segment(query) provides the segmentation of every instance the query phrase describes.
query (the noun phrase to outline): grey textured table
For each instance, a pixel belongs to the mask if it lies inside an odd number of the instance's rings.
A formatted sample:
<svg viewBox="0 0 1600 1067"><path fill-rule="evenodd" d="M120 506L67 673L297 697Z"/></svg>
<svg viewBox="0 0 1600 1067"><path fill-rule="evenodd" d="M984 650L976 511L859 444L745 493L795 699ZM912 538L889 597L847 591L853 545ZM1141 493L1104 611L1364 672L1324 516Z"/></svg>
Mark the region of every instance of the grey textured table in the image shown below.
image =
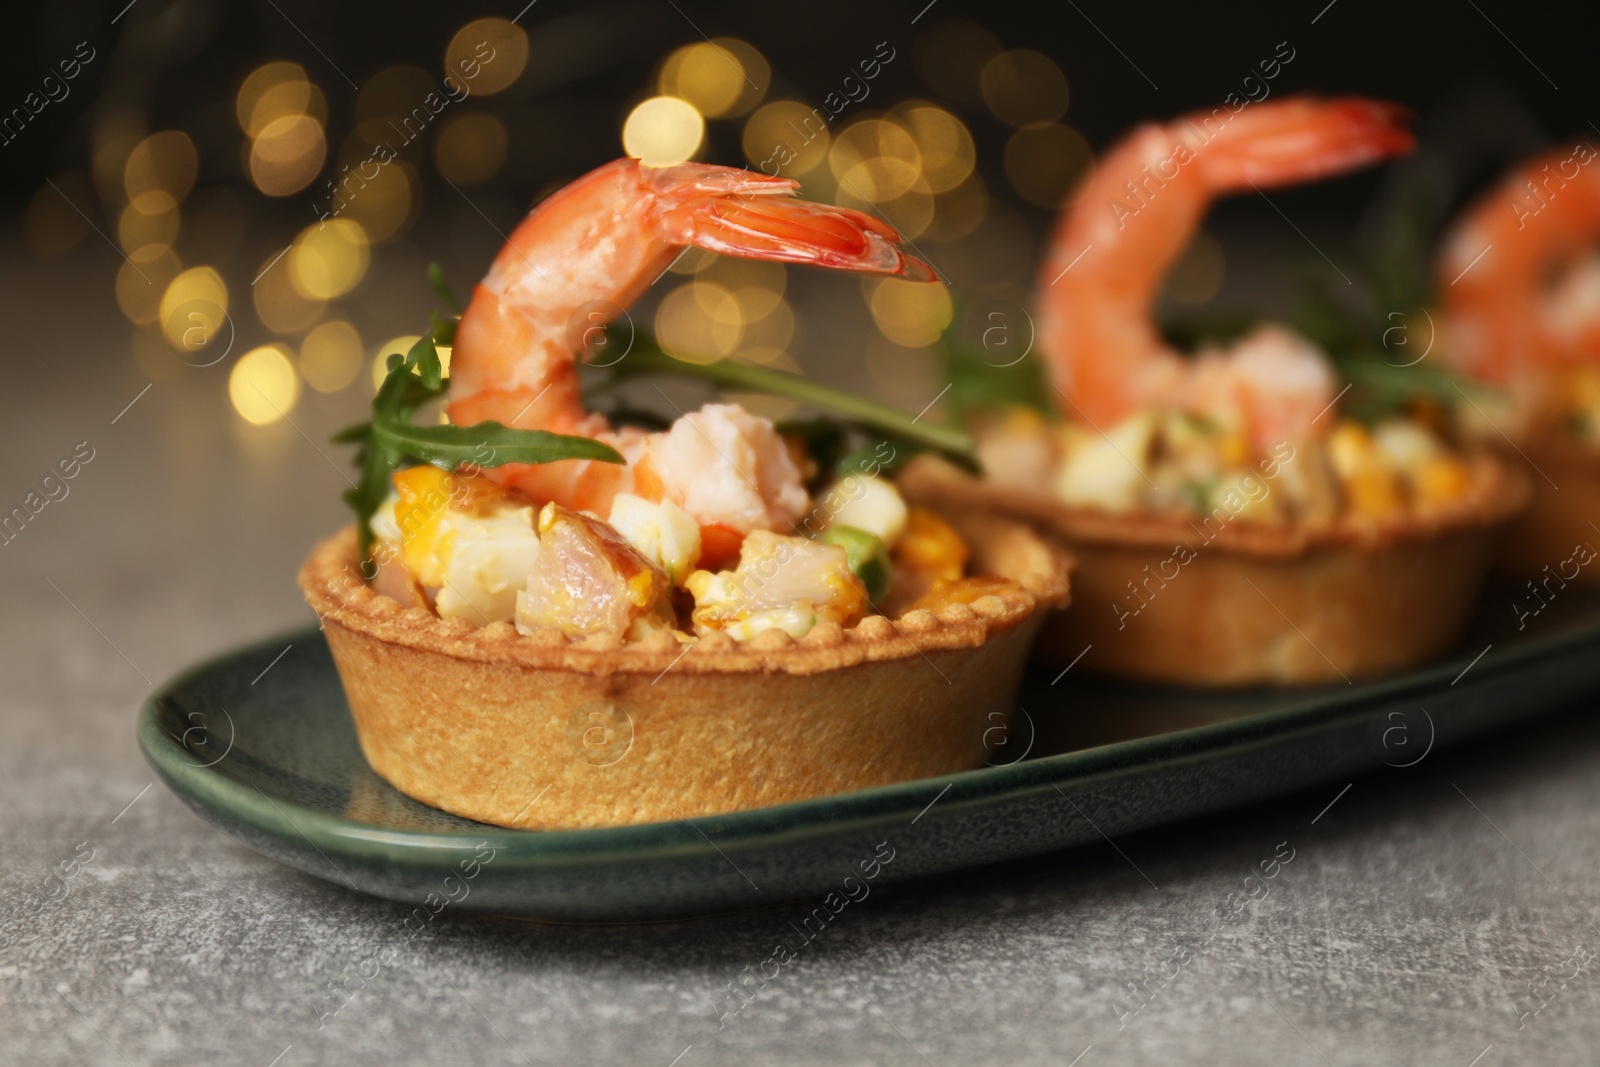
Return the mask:
<svg viewBox="0 0 1600 1067"><path fill-rule="evenodd" d="M48 268L0 256L0 294L9 336L0 401L0 504L9 511L56 461L87 440L95 458L0 554L5 606L0 618L0 1061L36 1064L636 1064L653 1067L729 1064L1418 1064L1595 1063L1600 1026L1600 977L1584 958L1600 949L1600 727L1582 709L1353 783L1046 858L871 894L737 1014L719 1022L728 984L767 956L792 915L783 909L684 923L595 928L441 916L388 969L364 979L359 965L386 943L404 910L278 866L202 823L154 780L132 741L134 709L154 683L196 659L306 619L290 577L313 537L340 522L341 456L317 442L359 408L359 396L306 397L286 424L250 429L228 411L222 371L183 369L146 386L128 358L127 329L103 297L116 263L104 249ZM1173 947L1195 937L1252 866L1286 840L1296 852L1265 898L1178 966ZM43 900L47 876L63 862L76 872L60 900ZM334 1016L328 986L342 981L355 992Z"/></svg>

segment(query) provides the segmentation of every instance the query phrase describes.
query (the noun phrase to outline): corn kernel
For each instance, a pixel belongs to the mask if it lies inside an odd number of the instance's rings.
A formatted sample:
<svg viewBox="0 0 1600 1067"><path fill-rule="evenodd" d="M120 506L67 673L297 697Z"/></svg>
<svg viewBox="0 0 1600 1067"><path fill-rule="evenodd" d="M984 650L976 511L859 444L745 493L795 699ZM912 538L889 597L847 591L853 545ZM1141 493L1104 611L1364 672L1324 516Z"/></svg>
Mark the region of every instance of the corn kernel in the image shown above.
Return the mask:
<svg viewBox="0 0 1600 1067"><path fill-rule="evenodd" d="M1569 376L1567 392L1572 399L1573 407L1579 411L1593 411L1600 408L1600 372L1593 368L1583 367L1572 371Z"/></svg>
<svg viewBox="0 0 1600 1067"><path fill-rule="evenodd" d="M961 578L969 553L968 547L954 528L937 515L923 508L913 507L908 510L906 529L896 546L894 557L897 562L934 580L954 581Z"/></svg>
<svg viewBox="0 0 1600 1067"><path fill-rule="evenodd" d="M1250 457L1247 439L1241 434L1234 433L1226 437L1221 444L1220 455L1224 466L1236 467L1245 466Z"/></svg>
<svg viewBox="0 0 1600 1067"><path fill-rule="evenodd" d="M991 576L976 576L952 580L939 580L931 589L912 604L907 611L923 609L936 613L945 607L954 604L971 604L985 595L998 595L1010 589L1018 588L1017 583L1007 578Z"/></svg>
<svg viewBox="0 0 1600 1067"><path fill-rule="evenodd" d="M1394 514L1403 510L1404 502L1399 481L1392 473L1380 467L1368 467L1344 479L1344 488L1349 509L1356 515L1375 518Z"/></svg>
<svg viewBox="0 0 1600 1067"><path fill-rule="evenodd" d="M1470 480L1466 465L1455 458L1442 456L1427 461L1416 474L1414 486L1418 505L1425 508L1449 503L1461 497L1467 490Z"/></svg>

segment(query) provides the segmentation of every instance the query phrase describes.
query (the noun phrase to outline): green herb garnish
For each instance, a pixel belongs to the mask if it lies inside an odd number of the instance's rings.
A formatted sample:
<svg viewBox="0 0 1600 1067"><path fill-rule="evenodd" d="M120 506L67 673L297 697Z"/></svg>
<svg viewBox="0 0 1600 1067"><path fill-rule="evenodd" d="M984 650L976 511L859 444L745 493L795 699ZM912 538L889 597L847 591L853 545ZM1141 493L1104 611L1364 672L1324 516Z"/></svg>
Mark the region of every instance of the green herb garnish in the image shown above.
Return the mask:
<svg viewBox="0 0 1600 1067"><path fill-rule="evenodd" d="M590 396L600 395L633 378L655 375L672 375L703 380L721 387L790 399L839 417L842 424L895 438L920 449L936 451L968 467L974 466L972 441L965 431L912 417L881 404L789 374L763 367L724 360L703 364L686 362L667 355L649 335L637 329L626 356L607 368L608 376L587 391ZM624 348L626 341L616 337L613 342Z"/></svg>
<svg viewBox="0 0 1600 1067"><path fill-rule="evenodd" d="M332 440L359 445L356 460L361 469L360 480L343 497L357 515L360 550L364 559L369 556L373 538L370 521L389 493L392 475L409 461L430 463L450 471L462 465L490 468L509 463L544 463L577 458L621 464L623 457L612 448L594 439L507 427L493 420L467 426L414 424L412 420L419 406L442 395L447 387L436 345L454 337L454 321L435 319L429 333L416 342L404 357L396 353L388 357L388 372L373 401L371 421L341 431Z"/></svg>

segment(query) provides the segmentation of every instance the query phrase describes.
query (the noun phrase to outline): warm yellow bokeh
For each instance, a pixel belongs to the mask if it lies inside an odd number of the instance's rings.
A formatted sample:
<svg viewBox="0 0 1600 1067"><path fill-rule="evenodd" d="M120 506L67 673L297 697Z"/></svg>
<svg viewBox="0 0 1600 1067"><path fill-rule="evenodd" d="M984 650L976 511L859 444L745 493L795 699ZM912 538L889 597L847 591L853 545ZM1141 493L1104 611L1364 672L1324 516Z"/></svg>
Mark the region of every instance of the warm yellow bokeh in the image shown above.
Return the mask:
<svg viewBox="0 0 1600 1067"><path fill-rule="evenodd" d="M136 325L148 325L158 321L161 298L168 285L182 270L181 261L168 245L147 245L130 253L118 272L115 284L116 299L125 316Z"/></svg>
<svg viewBox="0 0 1600 1067"><path fill-rule="evenodd" d="M1008 179L1016 191L1028 202L1047 209L1059 207L1067 193L1084 174L1092 162L1092 152L1087 142L1075 129L1052 122L1026 126L1012 134L1005 147L1004 162Z"/></svg>
<svg viewBox="0 0 1600 1067"><path fill-rule="evenodd" d="M712 282L695 281L674 289L665 297L657 310L654 323L657 340L668 354L688 362L707 363L728 355L738 347L743 335L743 319L739 303L725 287Z"/></svg>
<svg viewBox="0 0 1600 1067"><path fill-rule="evenodd" d="M269 257L257 267L251 293L257 318L269 329L280 334L298 334L318 320L327 304L324 300L308 298L299 293L291 281L287 264L288 252L281 256Z"/></svg>
<svg viewBox="0 0 1600 1067"><path fill-rule="evenodd" d="M370 163L363 170L374 175L369 181L347 177L339 183L340 195L328 201L330 208L337 210L340 217L359 223L371 244L378 244L404 232L417 215L420 198L420 178L415 168L402 161L396 160L379 167L374 174Z"/></svg>
<svg viewBox="0 0 1600 1067"><path fill-rule="evenodd" d="M151 244L170 245L175 242L180 229L181 215L176 203L167 204L164 210L147 214L130 202L119 214L117 227L118 243L126 251L132 251ZM147 197L145 203L158 199Z"/></svg>
<svg viewBox="0 0 1600 1067"><path fill-rule="evenodd" d="M528 57L528 41L526 31L503 17L484 17L470 22L456 32L446 49L444 65L452 95L458 98L463 87L472 95L490 95L508 89L524 71Z"/></svg>
<svg viewBox="0 0 1600 1067"><path fill-rule="evenodd" d="M657 96L643 101L632 110L624 123L622 139L625 152L649 165L667 165L691 159L700 146L704 135L704 119L692 105L679 97Z"/></svg>
<svg viewBox="0 0 1600 1067"><path fill-rule="evenodd" d="M870 310L877 328L888 339L903 347L919 347L934 343L950 324L953 311L952 301L946 286L941 282L921 283L892 278L871 278L864 281Z"/></svg>
<svg viewBox="0 0 1600 1067"><path fill-rule="evenodd" d="M896 108L891 114L892 119L910 134L920 154L921 173L929 191L933 193L947 192L964 182L974 169L976 157L975 146L969 130L957 117L940 107L920 102L913 102Z"/></svg>
<svg viewBox="0 0 1600 1067"><path fill-rule="evenodd" d="M228 311L228 289L220 274L210 266L196 266L182 272L168 284L160 300L158 322L169 344L177 352L194 352L198 346L186 342L186 335L193 340L190 330L199 325L207 341L221 328Z"/></svg>
<svg viewBox="0 0 1600 1067"><path fill-rule="evenodd" d="M235 409L242 418L254 425L267 425L286 417L298 400L300 389L299 379L287 349L282 345L270 344L255 348L241 356L234 365L229 376L229 397Z"/></svg>
<svg viewBox="0 0 1600 1067"><path fill-rule="evenodd" d="M266 195L281 197L301 191L315 179L326 159L327 146L323 126L313 117L306 115L285 115L268 123L251 145L249 160L250 177L257 188Z"/></svg>
<svg viewBox="0 0 1600 1067"><path fill-rule="evenodd" d="M673 52L663 64L658 82L660 94L684 98L709 118L721 118L744 114L757 104L765 93L770 80L770 67L758 51L745 42L730 37L688 44Z"/></svg>
<svg viewBox="0 0 1600 1067"><path fill-rule="evenodd" d="M983 67L981 84L984 101L997 117L1011 125L1020 127L1035 123L1056 121L1067 111L1069 100L1068 83L1059 66L1047 56L1034 50L1021 49L1004 52L991 58Z"/></svg>
<svg viewBox="0 0 1600 1067"><path fill-rule="evenodd" d="M303 298L323 300L335 299L354 289L365 275L370 261L369 240L363 228L351 219L337 218L308 226L297 236L285 260L291 285Z"/></svg>
<svg viewBox="0 0 1600 1067"><path fill-rule="evenodd" d="M182 131L168 130L152 134L137 143L127 157L123 170L124 191L127 199L146 214L158 214L182 201L192 187L197 174L198 156L193 141Z"/></svg>
<svg viewBox="0 0 1600 1067"><path fill-rule="evenodd" d="M259 129L252 130L252 122L258 105L266 95L283 85L303 86L304 100L299 110L303 112L310 101L310 84L305 69L298 64L286 61L273 61L259 66L244 78L235 97L235 118L240 128L249 136L255 136ZM266 114L265 121L278 116Z"/></svg>
<svg viewBox="0 0 1600 1067"><path fill-rule="evenodd" d="M909 132L897 124L882 119L864 119L849 125L835 139L828 158L830 170L838 181L841 193L848 191L857 197L873 203L897 197L911 189L921 177L922 159L920 150Z"/></svg>
<svg viewBox="0 0 1600 1067"><path fill-rule="evenodd" d="M316 119L320 123L326 124L328 113L326 100L320 88L308 81L285 81L271 87L256 100L244 129L249 138L259 137L269 125L281 118L303 115Z"/></svg>
<svg viewBox="0 0 1600 1067"><path fill-rule="evenodd" d="M439 172L449 180L460 186L478 185L494 177L505 163L509 139L504 123L496 116L485 112L469 111L452 116L445 122L434 142L434 159Z"/></svg>
<svg viewBox="0 0 1600 1067"><path fill-rule="evenodd" d="M749 316L744 297L753 290L745 289L735 293L735 299L739 301L741 310L746 312L743 325L743 334L740 345L742 351L748 346L752 347L785 350L794 342L796 330L796 318L789 303L780 297L765 307L765 313L757 317Z"/></svg>
<svg viewBox="0 0 1600 1067"><path fill-rule="evenodd" d="M743 152L752 167L769 175L790 177L806 173L827 159L832 140L826 111L792 100L776 100L761 106L744 125L741 138Z"/></svg>
<svg viewBox="0 0 1600 1067"><path fill-rule="evenodd" d="M348 386L358 375L365 357L360 334L349 322L334 320L319 325L309 332L301 342L299 353L299 369L307 383L315 390L325 393L336 392Z"/></svg>
<svg viewBox="0 0 1600 1067"><path fill-rule="evenodd" d="M933 220L926 233L928 239L934 241L954 241L972 234L984 221L988 205L988 194L981 176L974 172L963 184L936 197L936 210Z"/></svg>

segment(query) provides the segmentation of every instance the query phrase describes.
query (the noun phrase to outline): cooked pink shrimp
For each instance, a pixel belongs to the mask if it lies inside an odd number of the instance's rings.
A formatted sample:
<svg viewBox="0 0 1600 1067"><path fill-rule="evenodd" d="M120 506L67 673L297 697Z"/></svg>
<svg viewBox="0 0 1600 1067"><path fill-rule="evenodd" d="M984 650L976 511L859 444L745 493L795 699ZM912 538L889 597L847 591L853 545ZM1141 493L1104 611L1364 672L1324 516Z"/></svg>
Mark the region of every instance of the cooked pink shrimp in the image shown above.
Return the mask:
<svg viewBox="0 0 1600 1067"><path fill-rule="evenodd" d="M1519 378L1538 379L1553 367L1600 360L1600 313L1593 257L1600 240L1600 166L1595 145L1579 139L1523 161L1468 209L1444 240L1436 266L1436 284L1447 314L1448 356L1464 373L1505 386Z"/></svg>
<svg viewBox="0 0 1600 1067"><path fill-rule="evenodd" d="M610 319L639 296L688 244L729 255L932 279L927 265L899 251L896 231L862 213L795 199L796 182L737 169L693 163L654 168L630 158L606 164L551 195L526 217L500 252L461 319L453 348L448 411L458 425L493 419L510 426L588 436L609 442L629 460L626 466L586 461L565 461L537 466L507 464L483 473L534 498L605 515L617 492L636 492L653 500L672 499L722 542L756 528L782 528L808 505L799 474L771 423L731 405L714 405L683 417L671 431L648 435L631 428L613 432L604 417L583 409L575 363L586 332Z"/></svg>
<svg viewBox="0 0 1600 1067"><path fill-rule="evenodd" d="M1147 407L1237 416L1258 448L1313 434L1312 420L1335 398L1335 381L1327 362L1313 347L1281 329L1258 333L1227 352L1208 352L1190 361L1166 346L1153 319L1153 306L1167 271L1190 242L1212 200L1229 193L1297 183L1353 169L1408 150L1414 142L1400 107L1368 99L1296 97L1231 111L1223 108L1137 129L1106 154L1064 210L1037 281L1040 347L1062 399L1062 410L1103 428Z"/></svg>

